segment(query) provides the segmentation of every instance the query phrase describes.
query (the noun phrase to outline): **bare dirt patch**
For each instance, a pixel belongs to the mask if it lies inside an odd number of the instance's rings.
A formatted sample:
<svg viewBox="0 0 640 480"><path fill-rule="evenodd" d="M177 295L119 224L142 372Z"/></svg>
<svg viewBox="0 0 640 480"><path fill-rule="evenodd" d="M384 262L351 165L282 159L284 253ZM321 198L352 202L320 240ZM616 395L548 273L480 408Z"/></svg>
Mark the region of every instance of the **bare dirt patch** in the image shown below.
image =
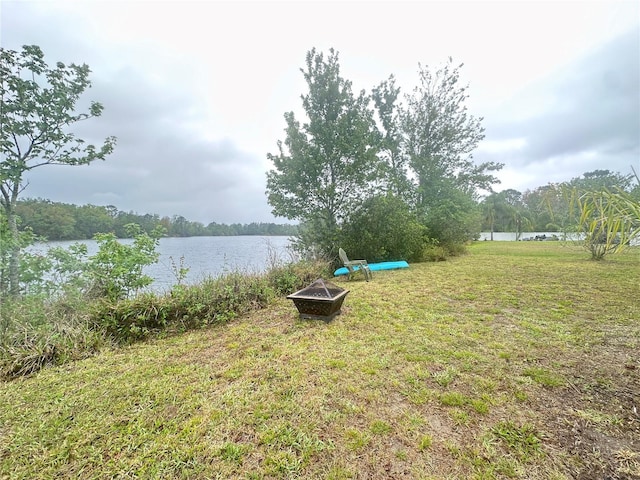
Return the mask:
<svg viewBox="0 0 640 480"><path fill-rule="evenodd" d="M640 479L640 373L635 363L630 363L627 352L614 349L610 346L605 352L601 347L597 358L585 357L572 368L573 377L567 387L546 390L531 401L539 415L539 421L555 446L569 455L565 459L565 466L576 480L615 480Z"/></svg>

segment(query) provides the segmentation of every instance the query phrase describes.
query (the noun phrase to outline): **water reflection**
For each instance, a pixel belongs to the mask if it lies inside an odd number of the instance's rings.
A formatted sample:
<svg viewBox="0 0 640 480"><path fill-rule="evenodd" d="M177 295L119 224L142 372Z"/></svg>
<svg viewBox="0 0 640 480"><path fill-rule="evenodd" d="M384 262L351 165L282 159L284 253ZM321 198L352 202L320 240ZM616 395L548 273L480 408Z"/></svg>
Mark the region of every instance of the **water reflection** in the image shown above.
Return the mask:
<svg viewBox="0 0 640 480"><path fill-rule="evenodd" d="M160 255L158 263L149 266L143 271L154 279L151 289L157 292L168 291L178 280L177 271L182 265L189 270L183 282L187 284L196 283L209 276L215 277L230 271L238 271L252 273L265 271L273 261L286 262L291 261L294 257L289 247L291 237L277 236L217 236L208 237L161 238L157 250ZM74 243L83 243L87 245L89 256L94 254L98 251L97 243L91 239L81 241L63 241L34 244L29 250L33 252L45 253L51 246L67 248ZM122 239L121 243L130 244L132 239Z"/></svg>

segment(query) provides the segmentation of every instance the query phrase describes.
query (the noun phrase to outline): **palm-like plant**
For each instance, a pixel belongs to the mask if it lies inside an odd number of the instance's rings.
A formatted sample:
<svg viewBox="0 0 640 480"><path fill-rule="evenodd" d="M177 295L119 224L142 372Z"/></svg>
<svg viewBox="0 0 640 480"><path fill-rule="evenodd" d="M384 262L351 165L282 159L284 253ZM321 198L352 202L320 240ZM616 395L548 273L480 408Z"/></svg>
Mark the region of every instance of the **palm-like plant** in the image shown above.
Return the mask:
<svg viewBox="0 0 640 480"><path fill-rule="evenodd" d="M595 260L601 260L609 253L615 253L634 243L635 239L640 238L640 203L627 192L621 189L610 191L606 189L592 191L580 192L575 188L570 191L570 211L575 219L576 233L580 234L584 246L591 254L591 258Z"/></svg>

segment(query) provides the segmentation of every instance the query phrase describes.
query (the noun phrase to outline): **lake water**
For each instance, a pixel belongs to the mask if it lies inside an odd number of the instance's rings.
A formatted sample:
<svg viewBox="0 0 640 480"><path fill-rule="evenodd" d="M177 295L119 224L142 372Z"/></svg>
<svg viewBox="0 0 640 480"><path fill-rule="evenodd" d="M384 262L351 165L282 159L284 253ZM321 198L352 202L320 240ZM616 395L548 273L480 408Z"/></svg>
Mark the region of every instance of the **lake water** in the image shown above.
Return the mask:
<svg viewBox="0 0 640 480"><path fill-rule="evenodd" d="M561 232L522 232L520 239L522 240L535 239L536 236L546 235L547 240L555 235L560 240L578 241L584 238L584 236L580 234L565 234ZM516 241L516 232L494 232L493 237L495 241ZM491 236L490 232L481 232L479 241L490 240ZM636 246L640 246L640 238L637 237L631 241L631 245Z"/></svg>
<svg viewBox="0 0 640 480"><path fill-rule="evenodd" d="M252 273L265 271L274 261L285 263L291 261L294 257L289 247L291 237L279 236L217 236L207 237L161 238L157 250L160 255L158 263L146 267L145 273L155 279L151 287L156 292L168 291L177 281L173 266L180 268L181 258L185 268L190 268L183 283L196 283L209 276L214 277L229 271L251 272ZM48 247L60 246L65 248L75 243L87 244L89 256L97 252L97 243L91 239L83 241L66 241L42 243L33 246L28 250L44 253ZM133 241L125 239L122 243L130 243Z"/></svg>
<svg viewBox="0 0 640 480"><path fill-rule="evenodd" d="M564 234L560 232L523 232L520 237L521 240L533 238L544 235L548 238L554 235L561 239L562 239ZM516 241L516 232L494 232L493 237L494 241ZM481 232L479 241L480 240L482 241L491 239L491 232Z"/></svg>
<svg viewBox="0 0 640 480"><path fill-rule="evenodd" d="M209 276L214 277L229 271L237 271L254 273L265 271L273 262L286 263L296 259L290 248L290 237L280 236L216 236L208 237L163 238L159 242L158 250L160 257L158 263L147 267L144 272L155 279L151 287L156 292L168 291L177 281L174 267L180 268L181 262L189 270L183 283L196 283ZM41 243L30 247L30 251L45 252L49 246L60 246L65 248L74 243L86 243L90 255L97 253L97 244L93 239L79 242L75 241ZM516 234L511 232L494 232L494 241L515 241ZM521 239L533 238L537 235L544 235L548 237L555 234L548 232L523 232ZM490 240L490 232L482 232L479 240ZM120 240L124 243L131 243L131 240ZM556 233L560 238L561 234Z"/></svg>

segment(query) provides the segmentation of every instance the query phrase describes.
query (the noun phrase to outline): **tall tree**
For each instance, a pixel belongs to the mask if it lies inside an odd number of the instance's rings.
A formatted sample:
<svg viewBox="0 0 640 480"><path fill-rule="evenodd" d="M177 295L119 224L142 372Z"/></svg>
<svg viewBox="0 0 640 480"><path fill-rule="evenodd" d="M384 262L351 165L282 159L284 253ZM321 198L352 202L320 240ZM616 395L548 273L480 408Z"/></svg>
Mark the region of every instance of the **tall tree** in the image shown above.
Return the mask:
<svg viewBox="0 0 640 480"><path fill-rule="evenodd" d="M441 197L453 188L473 197L478 189L490 190L491 185L499 181L489 172L501 169L502 165L494 162L474 163L472 159L472 153L484 136L484 129L481 125L482 118L477 118L469 114L466 105L468 86L460 86L460 69L462 65L454 66L451 57L448 63L434 71L420 65L420 84L414 90L413 94L406 97L407 104L402 113L402 125L405 154L418 182L418 208L426 212L429 208L436 207Z"/></svg>
<svg viewBox="0 0 640 480"><path fill-rule="evenodd" d="M357 97L352 91L352 83L341 76L340 71L338 53L332 49L327 57L313 49L306 55L306 69L301 69L309 89L307 94L301 97L307 121L300 124L293 112L285 113L286 129L286 140L278 142L279 153L267 155L275 168L267 173L267 189L268 201L275 215L298 220L308 227L300 230L307 236L301 239L303 248L317 246L322 254L333 254L340 224L354 205L367 195L368 187L378 176L378 164L376 154L373 115L368 107L369 99L363 90Z"/></svg>
<svg viewBox="0 0 640 480"><path fill-rule="evenodd" d="M580 177L575 177L568 183L570 187L575 187L581 192L609 190L620 189L628 192L632 187L633 179L632 175L624 175L618 172L612 172L608 170L593 170L595 171L586 172Z"/></svg>
<svg viewBox="0 0 640 480"><path fill-rule="evenodd" d="M554 183L549 183L546 185L540 186L532 190L525 191L522 197L523 204L530 214L533 222L533 231L554 232L564 230L569 220L569 204L562 184Z"/></svg>
<svg viewBox="0 0 640 480"><path fill-rule="evenodd" d="M84 205L76 208L75 212L76 218L76 238L84 238L88 239L93 238L96 233L107 233L113 231L113 219L109 214L105 206Z"/></svg>
<svg viewBox="0 0 640 480"><path fill-rule="evenodd" d="M494 232L496 228L496 222L498 214L499 202L499 198L496 193L492 193L482 201L481 205L483 217L483 228L486 224L490 232L490 240L493 241L494 239Z"/></svg>
<svg viewBox="0 0 640 480"><path fill-rule="evenodd" d="M402 134L400 122L400 107L398 101L400 93L400 88L395 86L395 79L392 75L388 80L383 82L372 90L372 97L379 122L379 156L382 161L385 187L390 192L410 204L412 203L413 185L408 175L407 157L403 154L402 143Z"/></svg>
<svg viewBox="0 0 640 480"><path fill-rule="evenodd" d="M406 95L406 106L402 107L400 116L402 136L402 148L413 177L417 183L415 195L417 212L427 227L431 236L444 244L452 246L473 237L480 232L481 216L476 203L478 189L491 190L491 186L499 180L489 172L501 169L502 164L491 162L477 164L473 161L472 153L484 136L484 130L481 124L482 118L476 118L468 113L466 105L468 86L460 86L460 70L462 65L454 66L451 57L448 63L434 71L420 65L419 76L420 82L411 95Z"/></svg>
<svg viewBox="0 0 640 480"><path fill-rule="evenodd" d="M15 208L19 195L25 189L24 175L31 170L46 165L84 165L98 159L103 159L114 149L115 137L108 137L99 149L78 137L69 129L77 122L102 115L103 107L100 103L92 102L87 113L76 113L76 103L82 94L90 85L89 76L90 70L87 65L65 64L57 62L54 68L45 63L42 50L37 46L23 46L21 52L0 48L0 201L6 216L9 234L13 241L9 243L11 249L9 267L9 293L15 295L19 290L18 268L20 248L17 239L19 235Z"/></svg>
<svg viewBox="0 0 640 480"><path fill-rule="evenodd" d="M511 218L511 207L506 200L504 192L493 192L482 201L480 205L483 213L483 224L482 226L490 231L490 239L494 241L493 232L503 232L507 230L507 226Z"/></svg>

